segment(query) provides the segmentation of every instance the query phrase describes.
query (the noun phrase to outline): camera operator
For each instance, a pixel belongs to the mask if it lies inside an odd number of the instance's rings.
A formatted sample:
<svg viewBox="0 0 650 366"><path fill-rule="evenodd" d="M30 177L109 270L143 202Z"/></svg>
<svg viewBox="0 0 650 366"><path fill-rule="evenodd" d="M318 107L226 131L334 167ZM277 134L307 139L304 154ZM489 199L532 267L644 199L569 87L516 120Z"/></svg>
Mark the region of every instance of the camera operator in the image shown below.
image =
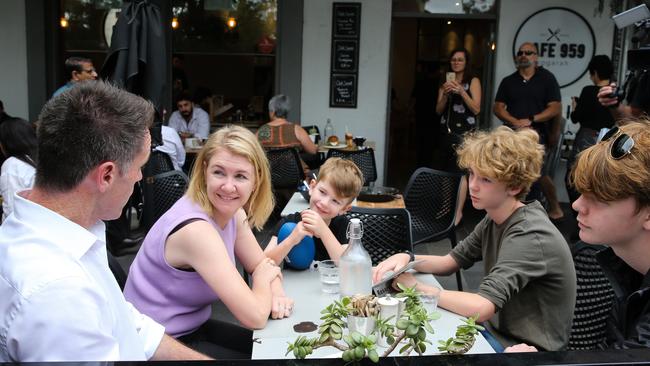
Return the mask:
<svg viewBox="0 0 650 366"><path fill-rule="evenodd" d="M632 94L628 99L628 104L620 103L618 96L614 94L616 87L616 83L613 83L600 89L598 95L598 99L601 105L610 107L610 112L615 119L627 118L640 116L645 113L650 115L650 77L645 69L639 76L638 83Z"/></svg>

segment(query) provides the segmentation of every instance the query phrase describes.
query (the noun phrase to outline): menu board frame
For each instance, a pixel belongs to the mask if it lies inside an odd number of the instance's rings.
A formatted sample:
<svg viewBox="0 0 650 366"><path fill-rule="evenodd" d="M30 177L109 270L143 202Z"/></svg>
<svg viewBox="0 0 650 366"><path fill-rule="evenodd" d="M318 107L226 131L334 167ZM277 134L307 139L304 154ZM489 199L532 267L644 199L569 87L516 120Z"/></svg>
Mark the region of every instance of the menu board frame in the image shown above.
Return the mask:
<svg viewBox="0 0 650 366"><path fill-rule="evenodd" d="M330 65L330 99L329 103L331 108L357 108L359 55L360 51L361 11L361 3L355 2L334 2L332 6L331 64ZM348 85L342 87L341 83L345 81Z"/></svg>

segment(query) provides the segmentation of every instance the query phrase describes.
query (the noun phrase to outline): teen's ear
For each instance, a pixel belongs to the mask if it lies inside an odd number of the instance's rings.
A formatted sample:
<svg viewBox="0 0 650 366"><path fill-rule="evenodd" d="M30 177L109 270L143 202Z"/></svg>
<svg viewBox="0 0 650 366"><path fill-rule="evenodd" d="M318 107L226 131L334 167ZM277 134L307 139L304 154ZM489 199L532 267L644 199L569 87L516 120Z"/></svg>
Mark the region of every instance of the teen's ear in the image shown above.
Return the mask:
<svg viewBox="0 0 650 366"><path fill-rule="evenodd" d="M507 189L507 193L511 196L517 196L522 190L522 188L520 187L516 188L509 188Z"/></svg>
<svg viewBox="0 0 650 366"><path fill-rule="evenodd" d="M644 215L643 220L643 226L644 230L649 231L650 231L650 207L644 207L646 208L642 209L641 214Z"/></svg>

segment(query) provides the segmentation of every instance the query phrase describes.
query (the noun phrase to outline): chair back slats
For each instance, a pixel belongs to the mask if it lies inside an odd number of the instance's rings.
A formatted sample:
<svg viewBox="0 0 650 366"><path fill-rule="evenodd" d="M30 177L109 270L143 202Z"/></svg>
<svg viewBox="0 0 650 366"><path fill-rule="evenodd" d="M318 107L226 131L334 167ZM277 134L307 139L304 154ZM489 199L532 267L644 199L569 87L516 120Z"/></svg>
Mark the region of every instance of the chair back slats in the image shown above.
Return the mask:
<svg viewBox="0 0 650 366"><path fill-rule="evenodd" d="M409 213L406 209L400 208L369 208L353 207L351 211L347 214L347 218L359 218L363 226L363 232L362 243L370 255L374 266L394 254L402 252L406 250L412 250L411 222Z"/></svg>
<svg viewBox="0 0 650 366"><path fill-rule="evenodd" d="M295 148L284 148L274 149L266 148L266 154L269 161L272 181L272 185L274 189L290 189L295 190L304 178L304 174L299 154L298 153Z"/></svg>
<svg viewBox="0 0 650 366"><path fill-rule="evenodd" d="M357 165L363 174L364 178L364 187L377 180L377 172L374 151L371 147L365 149L352 151L336 149L331 149L328 151L327 158L334 157L338 157L351 160Z"/></svg>
<svg viewBox="0 0 650 366"><path fill-rule="evenodd" d="M404 192L405 207L410 212L413 228L414 244L422 242L439 240L454 228L454 224L459 193L460 181L462 174L444 172L426 168L419 168L412 175Z"/></svg>
<svg viewBox="0 0 650 366"><path fill-rule="evenodd" d="M573 257L577 281L577 291L573 322L568 346L568 350L588 350L595 349L605 339L606 322L609 317L615 295L609 281L605 276L595 256L596 252L605 247L590 245L580 242L573 247Z"/></svg>

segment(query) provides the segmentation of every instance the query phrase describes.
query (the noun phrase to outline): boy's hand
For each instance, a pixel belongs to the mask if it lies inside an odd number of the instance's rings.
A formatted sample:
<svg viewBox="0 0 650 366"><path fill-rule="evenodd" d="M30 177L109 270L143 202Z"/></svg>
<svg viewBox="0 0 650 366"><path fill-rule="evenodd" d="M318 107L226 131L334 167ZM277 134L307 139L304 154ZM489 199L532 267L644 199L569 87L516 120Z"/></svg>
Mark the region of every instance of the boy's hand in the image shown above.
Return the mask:
<svg viewBox="0 0 650 366"><path fill-rule="evenodd" d="M300 222L304 224L305 229L312 233L314 237L320 238L330 229L323 219L319 214L312 210L307 209L301 212L302 221Z"/></svg>
<svg viewBox="0 0 650 366"><path fill-rule="evenodd" d="M294 246L301 242L304 237L307 236L311 236L313 235L310 231L306 229L304 224L302 221L297 223L290 235L292 238L291 242L292 246Z"/></svg>

